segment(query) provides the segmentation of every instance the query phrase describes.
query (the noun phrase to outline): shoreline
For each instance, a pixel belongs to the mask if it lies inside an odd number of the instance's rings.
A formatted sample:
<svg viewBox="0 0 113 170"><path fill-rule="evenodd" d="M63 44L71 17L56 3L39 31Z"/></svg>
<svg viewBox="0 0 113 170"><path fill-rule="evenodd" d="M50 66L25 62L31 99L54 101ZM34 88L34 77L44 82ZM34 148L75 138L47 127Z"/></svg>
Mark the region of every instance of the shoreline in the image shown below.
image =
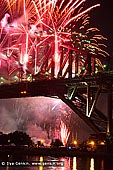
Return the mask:
<svg viewBox="0 0 113 170"><path fill-rule="evenodd" d="M46 156L63 157L105 157L107 158L112 157L113 159L113 152L111 153L112 152L102 151L81 151L74 148L70 149L66 148L34 148L28 149L22 148L24 149L12 148L14 149L10 148L2 148L1 150L0 148L0 153L1 157L2 155L6 156L4 155L22 156Z"/></svg>

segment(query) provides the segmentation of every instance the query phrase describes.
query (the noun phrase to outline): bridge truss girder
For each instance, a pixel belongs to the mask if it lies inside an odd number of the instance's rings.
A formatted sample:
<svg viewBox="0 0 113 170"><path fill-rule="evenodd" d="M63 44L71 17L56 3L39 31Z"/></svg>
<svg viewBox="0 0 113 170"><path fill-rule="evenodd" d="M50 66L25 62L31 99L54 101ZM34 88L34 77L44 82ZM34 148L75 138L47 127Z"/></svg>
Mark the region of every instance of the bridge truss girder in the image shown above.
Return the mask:
<svg viewBox="0 0 113 170"><path fill-rule="evenodd" d="M82 119L97 133L101 132L105 132L112 133L112 85L113 75L107 74L109 75L103 74L102 75L90 76L85 76L67 79L63 79L43 80L38 80L30 82L22 82L9 85L1 85L0 88L0 98L15 98L26 97L43 96L50 97L54 96L58 96L64 102ZM99 110L96 106L99 96L99 95L104 92L108 94L108 114L106 115Z"/></svg>

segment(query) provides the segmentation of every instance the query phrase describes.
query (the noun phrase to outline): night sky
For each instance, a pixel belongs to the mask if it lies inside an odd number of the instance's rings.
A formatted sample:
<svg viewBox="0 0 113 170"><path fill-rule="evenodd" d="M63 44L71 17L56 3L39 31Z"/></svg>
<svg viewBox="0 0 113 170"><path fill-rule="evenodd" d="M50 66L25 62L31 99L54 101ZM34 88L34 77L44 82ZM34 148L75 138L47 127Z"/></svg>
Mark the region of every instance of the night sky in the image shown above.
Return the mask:
<svg viewBox="0 0 113 170"><path fill-rule="evenodd" d="M113 5L112 0L90 0L91 2L88 2L88 6L89 4L89 3L93 4L100 3L101 6L97 8L96 8L92 11L90 15L91 17L91 22L92 26L94 26L100 29L102 35L103 35L108 39L107 43L106 43L108 47L107 48L108 53L110 53L110 55L113 51Z"/></svg>

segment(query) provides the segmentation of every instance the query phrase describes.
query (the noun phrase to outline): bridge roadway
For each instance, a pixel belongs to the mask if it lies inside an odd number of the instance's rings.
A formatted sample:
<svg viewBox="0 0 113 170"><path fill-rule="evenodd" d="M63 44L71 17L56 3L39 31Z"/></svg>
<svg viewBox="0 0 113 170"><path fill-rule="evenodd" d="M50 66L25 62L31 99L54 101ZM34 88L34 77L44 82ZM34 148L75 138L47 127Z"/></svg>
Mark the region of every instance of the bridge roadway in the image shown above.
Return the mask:
<svg viewBox="0 0 113 170"><path fill-rule="evenodd" d="M73 78L63 79L53 79L49 80L45 79L41 80L36 79L30 82L26 81L23 81L14 83L4 84L0 86L0 98L3 99L11 98L32 97L39 96L54 97L58 97L64 102L82 119L97 133L106 131L110 133L112 133L112 95L113 87L112 89L113 79L113 74L105 73L100 73L93 76L88 75L86 76L81 76ZM108 95L108 114L106 115L97 109L96 105L99 95L105 91Z"/></svg>
<svg viewBox="0 0 113 170"><path fill-rule="evenodd" d="M87 76L89 75L83 76L78 76L74 78L62 79L45 79L39 80L39 79L31 81L22 81L22 80L19 82L10 82L9 80L9 83L0 85L0 98L15 98L26 97L43 96L57 96L58 93L63 94L65 94L66 93L68 88L71 87L77 86L78 89L82 91L86 88L86 84L90 84L91 87L96 90L100 86L107 85L111 83L113 83L113 75L109 74L98 74L94 76ZM26 93L22 93L22 91L25 92L26 90Z"/></svg>

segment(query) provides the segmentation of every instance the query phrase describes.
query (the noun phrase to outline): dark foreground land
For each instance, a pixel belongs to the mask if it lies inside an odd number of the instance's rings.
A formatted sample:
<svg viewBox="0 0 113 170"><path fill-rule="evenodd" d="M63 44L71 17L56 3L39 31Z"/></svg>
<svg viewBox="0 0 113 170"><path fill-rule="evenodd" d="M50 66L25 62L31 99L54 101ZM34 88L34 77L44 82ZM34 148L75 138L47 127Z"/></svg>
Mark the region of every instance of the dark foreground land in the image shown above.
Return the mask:
<svg viewBox="0 0 113 170"><path fill-rule="evenodd" d="M91 157L98 157L96 156L103 157L112 157L113 159L113 153L112 153L105 151L81 151L75 148L71 148L71 149L63 147L57 148L33 148L27 149L29 148L11 147L3 147L1 148L0 149L0 155L28 155L45 156L63 157L80 157L84 156Z"/></svg>

